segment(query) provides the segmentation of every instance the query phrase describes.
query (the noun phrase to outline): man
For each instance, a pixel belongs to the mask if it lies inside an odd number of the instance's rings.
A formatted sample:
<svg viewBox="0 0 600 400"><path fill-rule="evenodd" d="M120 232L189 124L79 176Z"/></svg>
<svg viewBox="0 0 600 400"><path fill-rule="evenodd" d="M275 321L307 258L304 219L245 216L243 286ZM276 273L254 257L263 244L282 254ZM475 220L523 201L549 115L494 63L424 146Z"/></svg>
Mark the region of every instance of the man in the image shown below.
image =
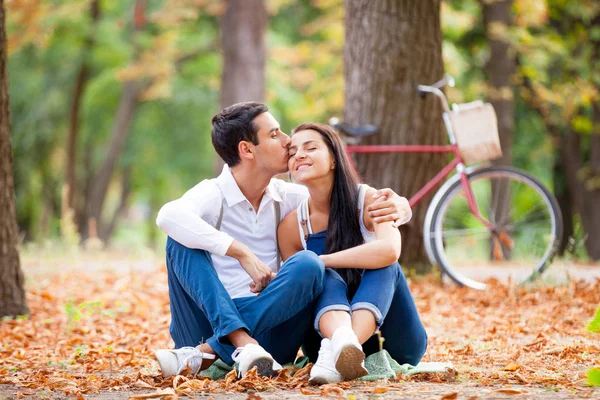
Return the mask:
<svg viewBox="0 0 600 400"><path fill-rule="evenodd" d="M314 253L307 251L298 252L279 268L276 229L279 222L308 196L307 188L272 178L277 174L287 171L289 137L280 130L280 126L264 104L252 102L233 104L212 118L212 144L226 164L218 178L201 182L178 199L164 205L157 216L157 224L169 236L167 244L167 266L172 319L170 331L177 350L157 350L156 355L164 375L178 374L185 370L195 373L207 367L218 357L228 364L238 361L240 377L256 365L260 375L270 375L281 367L275 360L285 363L293 361L304 338L311 326L313 304L323 289L324 265ZM380 219L376 222L411 218L407 200L386 189L377 193L381 198L370 211Z"/></svg>

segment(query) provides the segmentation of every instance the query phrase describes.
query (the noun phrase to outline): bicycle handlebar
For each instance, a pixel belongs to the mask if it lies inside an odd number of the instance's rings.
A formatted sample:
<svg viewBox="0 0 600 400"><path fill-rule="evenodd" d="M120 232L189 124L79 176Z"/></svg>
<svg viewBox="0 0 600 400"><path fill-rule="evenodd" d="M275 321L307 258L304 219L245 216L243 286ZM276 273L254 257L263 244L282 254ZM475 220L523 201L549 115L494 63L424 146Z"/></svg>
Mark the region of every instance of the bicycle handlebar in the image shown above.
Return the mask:
<svg viewBox="0 0 600 400"><path fill-rule="evenodd" d="M455 82L453 77L446 73L442 79L430 85L418 85L417 89L419 94L422 98L428 93L432 93L439 97L442 103L443 110L448 112L449 108L447 100L444 94L441 90L442 87L447 86L454 87Z"/></svg>

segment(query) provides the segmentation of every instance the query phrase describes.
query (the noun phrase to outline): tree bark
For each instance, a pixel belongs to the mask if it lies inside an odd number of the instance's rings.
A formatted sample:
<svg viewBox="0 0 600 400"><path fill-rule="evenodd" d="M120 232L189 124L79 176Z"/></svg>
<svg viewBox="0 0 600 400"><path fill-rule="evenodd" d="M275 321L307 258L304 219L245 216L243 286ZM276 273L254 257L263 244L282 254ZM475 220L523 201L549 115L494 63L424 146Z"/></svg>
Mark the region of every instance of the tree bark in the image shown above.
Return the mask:
<svg viewBox="0 0 600 400"><path fill-rule="evenodd" d="M21 269L19 256L17 248L18 240L18 228L16 223L13 169L13 158L10 137L10 120L7 65L7 45L4 0L0 0L0 316L15 316L29 313L24 290L24 277Z"/></svg>
<svg viewBox="0 0 600 400"><path fill-rule="evenodd" d="M220 105L221 109L233 104L244 101L264 101L265 95L265 75L266 55L265 34L267 23L267 11L263 0L227 0L227 9L221 24L221 40L223 51L223 64ZM219 173L223 164L222 160L217 156L214 169Z"/></svg>
<svg viewBox="0 0 600 400"><path fill-rule="evenodd" d="M66 177L65 181L68 189L67 196L67 206L72 209L76 209L74 202L77 189L76 171L77 149L78 142L80 109L83 96L88 78L89 69L88 56L93 47L94 43L93 32L92 35L86 39L82 51L82 62L76 79L71 106L69 131L67 143L67 154ZM95 0L91 3L90 10L90 14L92 25L96 24L100 15L100 11L99 0Z"/></svg>
<svg viewBox="0 0 600 400"><path fill-rule="evenodd" d="M447 141L441 118L441 105L437 97L431 96L421 99L417 93L417 85L433 83L443 77L442 38L440 22L440 0L409 1L387 0L370 1L364 0L345 0L345 107L344 120L355 125L371 123L380 127L381 133L363 139L363 144L443 144ZM390 187L398 193L407 197L414 194L444 166L445 156L437 154L396 154L356 154L356 163L359 173L367 183L375 187ZM402 262L421 273L431 269L423 247L422 229L425 213L433 192L413 210L413 218L408 226L402 229L403 239Z"/></svg>

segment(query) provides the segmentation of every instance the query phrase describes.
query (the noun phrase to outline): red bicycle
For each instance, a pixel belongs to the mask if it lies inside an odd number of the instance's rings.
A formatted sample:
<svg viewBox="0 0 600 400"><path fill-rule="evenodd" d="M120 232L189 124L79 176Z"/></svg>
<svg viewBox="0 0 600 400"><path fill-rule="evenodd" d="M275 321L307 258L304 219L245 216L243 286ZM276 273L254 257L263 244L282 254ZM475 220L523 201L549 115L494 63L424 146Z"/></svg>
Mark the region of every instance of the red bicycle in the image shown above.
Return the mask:
<svg viewBox="0 0 600 400"><path fill-rule="evenodd" d="M453 77L447 77L431 85L418 85L419 95L435 94L440 100L443 108L443 119L449 139L449 145L358 145L359 138L378 133L378 127L371 125L353 127L333 119L329 123L346 137L346 150L351 161L353 153L449 153L453 159L408 200L413 208L429 192L455 169L457 171L437 191L427 210L423 231L425 248L431 263L440 267L442 271L458 284L481 290L488 288L485 281L490 275L489 268L498 268L494 274L508 275L521 283L535 279L550 265L562 237L562 222L560 209L554 196L539 180L525 172L514 168L487 164L465 167L465 164L479 163L499 157L501 153L493 107L480 101L453 106L451 110L441 87L454 85Z"/></svg>

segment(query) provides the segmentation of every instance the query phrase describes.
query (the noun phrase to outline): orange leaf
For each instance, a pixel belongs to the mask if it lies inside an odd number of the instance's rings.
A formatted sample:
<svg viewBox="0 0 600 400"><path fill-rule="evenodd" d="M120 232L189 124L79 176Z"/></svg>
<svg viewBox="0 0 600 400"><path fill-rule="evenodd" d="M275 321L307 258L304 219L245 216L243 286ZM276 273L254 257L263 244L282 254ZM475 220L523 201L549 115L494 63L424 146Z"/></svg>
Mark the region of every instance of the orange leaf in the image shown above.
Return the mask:
<svg viewBox="0 0 600 400"><path fill-rule="evenodd" d="M441 400L453 400L457 399L458 395L458 392L452 392L454 393L449 393L444 395L439 399Z"/></svg>
<svg viewBox="0 0 600 400"><path fill-rule="evenodd" d="M494 392L509 395L516 395L526 393L526 391L514 389L505 388L507 389L499 389L494 391Z"/></svg>

